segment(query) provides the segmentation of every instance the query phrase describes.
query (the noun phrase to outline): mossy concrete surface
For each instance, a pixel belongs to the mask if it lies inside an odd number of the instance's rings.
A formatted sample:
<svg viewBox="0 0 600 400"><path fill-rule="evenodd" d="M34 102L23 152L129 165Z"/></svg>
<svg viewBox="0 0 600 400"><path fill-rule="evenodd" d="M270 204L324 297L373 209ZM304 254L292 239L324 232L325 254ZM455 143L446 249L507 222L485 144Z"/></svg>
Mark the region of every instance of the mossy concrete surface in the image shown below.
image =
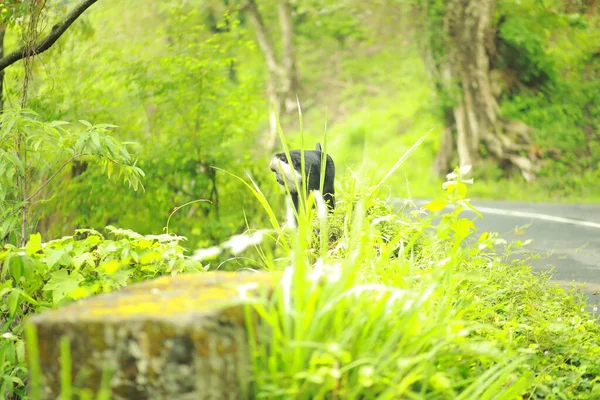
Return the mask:
<svg viewBox="0 0 600 400"><path fill-rule="evenodd" d="M110 376L111 399L246 399L250 364L246 333L245 312L242 300L249 295L268 294L279 277L274 273L207 272L164 277L129 286L117 291L90 297L60 308L33 316L28 322L36 327L39 348L43 399L56 399L60 392L60 338L66 336L70 342L73 387L98 391L104 371Z"/></svg>

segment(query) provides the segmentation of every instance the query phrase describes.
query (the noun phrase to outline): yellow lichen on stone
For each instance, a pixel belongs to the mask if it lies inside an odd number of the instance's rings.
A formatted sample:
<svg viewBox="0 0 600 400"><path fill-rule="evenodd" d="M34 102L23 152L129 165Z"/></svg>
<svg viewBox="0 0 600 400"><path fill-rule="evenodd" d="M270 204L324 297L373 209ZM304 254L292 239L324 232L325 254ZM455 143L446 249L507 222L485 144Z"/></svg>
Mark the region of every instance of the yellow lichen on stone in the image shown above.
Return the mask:
<svg viewBox="0 0 600 400"><path fill-rule="evenodd" d="M88 320L106 320L106 318L119 319L126 317L166 317L184 314L191 312L196 313L209 312L213 310L228 306L239 301L240 287L250 284L256 284L256 288L262 284L273 284L277 278L276 274L238 273L225 279L214 272L199 273L178 275L174 277L162 277L146 282L123 288L118 291L99 295L84 299L61 308L59 312L51 312L44 314L44 318L63 320L67 319Z"/></svg>
<svg viewBox="0 0 600 400"><path fill-rule="evenodd" d="M34 316L28 321L38 329L38 344L43 377L45 398L56 398L60 390L59 340L64 335L70 340L74 371L86 371L87 378L79 382L79 387L97 389L102 375L102 369L108 365L112 367L111 394L113 399L193 398L198 399L220 398L237 400L246 388L249 368L249 351L246 337L245 314L242 300L259 293L264 288L267 295L280 278L279 274L261 273L210 272L164 277L126 287L120 290L83 299L66 306Z"/></svg>

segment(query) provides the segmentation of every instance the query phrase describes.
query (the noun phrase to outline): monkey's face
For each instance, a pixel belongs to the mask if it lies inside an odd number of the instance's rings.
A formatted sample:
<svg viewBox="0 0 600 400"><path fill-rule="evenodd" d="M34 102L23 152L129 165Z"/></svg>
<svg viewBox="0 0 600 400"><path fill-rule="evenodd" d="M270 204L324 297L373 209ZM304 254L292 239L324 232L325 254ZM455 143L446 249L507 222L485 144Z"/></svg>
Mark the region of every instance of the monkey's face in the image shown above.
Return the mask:
<svg viewBox="0 0 600 400"><path fill-rule="evenodd" d="M296 182L300 187L301 183L301 177L299 172L293 167L288 164L286 158L285 153L279 153L274 156L269 165L269 167L276 175L276 179L279 184L285 188L286 183L291 192L297 192Z"/></svg>

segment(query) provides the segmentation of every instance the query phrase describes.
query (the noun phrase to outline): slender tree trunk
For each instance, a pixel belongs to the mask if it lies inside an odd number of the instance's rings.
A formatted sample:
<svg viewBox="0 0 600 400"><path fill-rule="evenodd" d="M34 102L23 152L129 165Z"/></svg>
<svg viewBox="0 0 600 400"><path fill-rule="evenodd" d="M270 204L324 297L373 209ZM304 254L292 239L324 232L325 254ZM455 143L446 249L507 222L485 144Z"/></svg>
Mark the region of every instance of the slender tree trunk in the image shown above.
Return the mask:
<svg viewBox="0 0 600 400"><path fill-rule="evenodd" d="M4 41L6 29L6 25L1 23L0 28L0 58L1 60L4 56ZM4 76L5 74L3 69L1 70L0 71L0 113L4 111L3 104L4 97L3 96L4 92L3 90Z"/></svg>
<svg viewBox="0 0 600 400"><path fill-rule="evenodd" d="M455 131L455 127L452 115L452 109L445 109L445 125L443 130L443 134L438 151L437 152L433 168L435 173L439 175L449 172L452 168L452 162L455 145L453 132Z"/></svg>
<svg viewBox="0 0 600 400"><path fill-rule="evenodd" d="M282 36L283 56L282 65L283 63L283 71L282 87L281 91L284 95L285 108L285 112L289 112L297 110L297 104L296 97L299 86L296 64L293 28L292 11L290 4L287 0L280 1L278 11L280 27Z"/></svg>
<svg viewBox="0 0 600 400"><path fill-rule="evenodd" d="M278 62L274 46L265 24L254 0L248 0L246 8L250 22L254 28L257 41L265 59L269 73L266 86L267 96L271 106L269 117L269 130L263 143L266 151L272 151L277 140L277 120L281 118L283 114L296 110L296 98L299 87L299 82L296 64L292 15L292 9L288 0L279 0L278 16L281 33L282 49L282 60Z"/></svg>
<svg viewBox="0 0 600 400"><path fill-rule="evenodd" d="M447 154L439 155L435 168L446 168L436 172L443 174L448 172L448 142L452 142L453 150L457 152L459 165L472 165L476 168L480 163L484 154L506 169L517 169L527 181L532 181L538 169L537 165L527 157L527 151L531 144L529 138L529 128L524 124L506 119L501 116L498 101L492 90L491 80L490 59L496 55L493 45L495 32L492 19L496 6L496 0L448 0L442 20L442 27L437 27L444 38L442 43L428 44L439 48L434 63L438 70L435 75L439 81L437 87L450 96L453 102L450 118L446 117L446 124L450 131L444 133L444 140L440 150ZM455 129L455 140L448 140ZM439 35L432 35L432 40L440 40Z"/></svg>

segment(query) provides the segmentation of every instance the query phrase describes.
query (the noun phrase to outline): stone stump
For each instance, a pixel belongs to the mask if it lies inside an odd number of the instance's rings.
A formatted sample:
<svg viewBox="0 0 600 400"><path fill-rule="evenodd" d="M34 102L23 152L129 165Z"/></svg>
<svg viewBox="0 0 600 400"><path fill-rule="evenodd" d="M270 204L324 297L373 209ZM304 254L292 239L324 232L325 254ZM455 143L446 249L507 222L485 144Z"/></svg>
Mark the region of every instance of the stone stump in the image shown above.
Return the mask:
<svg viewBox="0 0 600 400"><path fill-rule="evenodd" d="M33 316L28 322L36 328L42 381L42 399L56 399L60 392L60 340L64 335L69 339L72 364L71 374L74 388L89 388L96 394L104 373L110 383L111 399L171 399L175 400L198 399L248 399L250 365L244 306L239 302L244 292L256 294L264 288L266 295L276 282L276 275L263 273L207 272L164 277L129 286L114 292L94 296L57 309ZM26 343L28 350L32 343Z"/></svg>

